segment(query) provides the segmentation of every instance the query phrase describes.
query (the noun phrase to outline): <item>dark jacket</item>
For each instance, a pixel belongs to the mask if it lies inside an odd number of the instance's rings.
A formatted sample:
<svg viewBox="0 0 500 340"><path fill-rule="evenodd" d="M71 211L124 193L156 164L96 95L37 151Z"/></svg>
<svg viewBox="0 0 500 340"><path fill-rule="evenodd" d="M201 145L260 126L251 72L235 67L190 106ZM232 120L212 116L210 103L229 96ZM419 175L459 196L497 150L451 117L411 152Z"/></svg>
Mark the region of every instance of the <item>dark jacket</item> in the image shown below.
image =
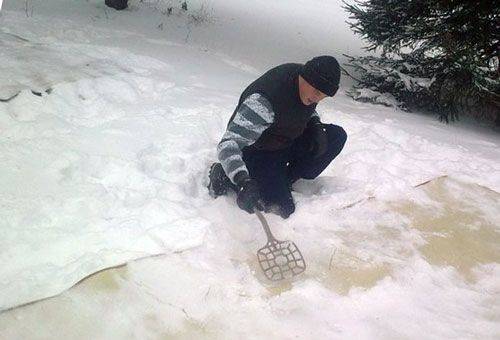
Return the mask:
<svg viewBox="0 0 500 340"><path fill-rule="evenodd" d="M239 108L246 98L252 94L258 93L268 99L272 106L275 116L274 121L270 127L264 131L258 140L253 144L247 147L262 150L276 150L285 148L291 145L292 141L302 134L315 110L316 104L307 106L302 103L299 95L298 80L299 71L302 66L301 64L287 63L276 67L270 70L250 84L243 92L240 98L237 106L229 122L231 122Z"/></svg>

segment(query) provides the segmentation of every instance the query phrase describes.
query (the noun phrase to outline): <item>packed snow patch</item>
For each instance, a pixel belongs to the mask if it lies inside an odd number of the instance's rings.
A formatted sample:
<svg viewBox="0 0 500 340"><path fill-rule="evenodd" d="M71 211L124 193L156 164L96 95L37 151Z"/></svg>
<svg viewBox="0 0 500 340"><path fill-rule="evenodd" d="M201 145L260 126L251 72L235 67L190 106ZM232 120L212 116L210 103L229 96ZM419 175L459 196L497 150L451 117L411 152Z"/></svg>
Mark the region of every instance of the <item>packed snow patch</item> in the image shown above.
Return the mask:
<svg viewBox="0 0 500 340"><path fill-rule="evenodd" d="M56 298L14 310L8 314L0 315L0 324L15 325L17 319L22 319L25 325L48 324L44 329L7 327L7 336L44 338L54 334L75 339L108 338L124 339L165 337L171 339L245 339L258 338L288 339L292 337L327 339L419 338L424 330L434 339L472 338L493 339L498 329L498 307L499 239L493 225L499 223L498 215L488 214L479 219L484 204L491 205L499 199L499 194L480 186L463 183L443 176L413 189L405 201L385 202L375 198L346 207L332 208L330 218L301 209L288 224L268 215L277 237L294 238L303 251L309 266L307 272L296 281L271 283L265 280L257 267L255 251L265 240L264 232L256 232L258 218L231 211L229 200L208 201L200 213L212 222L203 245L187 252L163 255L131 262L125 266L96 274ZM303 191L300 185L299 196L310 200L310 205L316 207L330 195Z"/></svg>
<svg viewBox="0 0 500 340"><path fill-rule="evenodd" d="M174 175L185 170L188 163L197 164L198 155L189 151L200 147L203 140L188 141L175 134L161 134L170 120L176 120L177 129L189 130L189 121L182 118L183 111L158 103L168 92L177 90L173 82L154 80L154 73L169 71L169 65L151 58L135 55L123 50L89 45L42 45L13 40L2 40L5 63L0 66L0 77L16 81L1 82L0 93L9 96L19 91L19 95L0 107L1 144L0 185L3 189L0 198L1 261L0 278L0 310L57 294L93 272L140 257L185 249L200 245L209 222L183 206L191 193L189 184ZM33 94L32 90L44 92L41 96ZM20 57L30 55L30 60Z"/></svg>

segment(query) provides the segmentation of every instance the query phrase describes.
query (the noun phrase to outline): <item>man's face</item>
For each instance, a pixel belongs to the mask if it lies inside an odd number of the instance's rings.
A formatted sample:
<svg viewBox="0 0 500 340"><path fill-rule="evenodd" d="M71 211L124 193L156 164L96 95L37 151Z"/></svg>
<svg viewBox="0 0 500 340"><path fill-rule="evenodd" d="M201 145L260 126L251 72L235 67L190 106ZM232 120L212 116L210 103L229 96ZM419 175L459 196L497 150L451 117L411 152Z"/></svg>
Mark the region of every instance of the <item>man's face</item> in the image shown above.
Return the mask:
<svg viewBox="0 0 500 340"><path fill-rule="evenodd" d="M317 103L323 99L327 97L327 95L320 91L315 88L311 85L303 78L299 75L299 95L301 100L304 105L311 105Z"/></svg>

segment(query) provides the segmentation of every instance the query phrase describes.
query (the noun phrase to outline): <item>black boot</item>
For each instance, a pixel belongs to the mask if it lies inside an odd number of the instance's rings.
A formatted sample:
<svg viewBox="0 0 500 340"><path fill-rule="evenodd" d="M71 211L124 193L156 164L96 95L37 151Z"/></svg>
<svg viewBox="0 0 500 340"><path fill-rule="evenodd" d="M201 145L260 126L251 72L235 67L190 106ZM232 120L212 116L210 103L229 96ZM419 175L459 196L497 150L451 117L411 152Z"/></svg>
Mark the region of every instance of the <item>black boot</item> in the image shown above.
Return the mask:
<svg viewBox="0 0 500 340"><path fill-rule="evenodd" d="M292 185L293 187L293 183L294 183L301 178L293 175L289 165L287 163L287 183L288 187L291 192L294 191Z"/></svg>
<svg viewBox="0 0 500 340"><path fill-rule="evenodd" d="M213 163L210 168L209 175L209 183L207 187L209 191L210 196L216 198L223 195L227 194L228 189L234 189L235 186L230 180L225 173L220 163Z"/></svg>

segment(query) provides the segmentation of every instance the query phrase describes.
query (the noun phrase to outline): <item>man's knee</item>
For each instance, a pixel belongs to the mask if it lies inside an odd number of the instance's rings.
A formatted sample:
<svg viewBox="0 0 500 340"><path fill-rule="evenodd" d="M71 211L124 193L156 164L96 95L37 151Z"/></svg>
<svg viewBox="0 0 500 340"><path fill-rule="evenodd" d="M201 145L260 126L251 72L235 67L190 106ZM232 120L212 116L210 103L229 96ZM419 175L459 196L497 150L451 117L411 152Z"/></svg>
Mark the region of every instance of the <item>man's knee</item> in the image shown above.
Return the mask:
<svg viewBox="0 0 500 340"><path fill-rule="evenodd" d="M340 126L332 124L328 124L324 126L328 133L330 144L330 148L338 150L342 150L343 147L346 142L347 138L347 134L345 130Z"/></svg>
<svg viewBox="0 0 500 340"><path fill-rule="evenodd" d="M347 140L347 134L345 130L340 126L332 124L329 124L327 130L332 137L343 143Z"/></svg>

